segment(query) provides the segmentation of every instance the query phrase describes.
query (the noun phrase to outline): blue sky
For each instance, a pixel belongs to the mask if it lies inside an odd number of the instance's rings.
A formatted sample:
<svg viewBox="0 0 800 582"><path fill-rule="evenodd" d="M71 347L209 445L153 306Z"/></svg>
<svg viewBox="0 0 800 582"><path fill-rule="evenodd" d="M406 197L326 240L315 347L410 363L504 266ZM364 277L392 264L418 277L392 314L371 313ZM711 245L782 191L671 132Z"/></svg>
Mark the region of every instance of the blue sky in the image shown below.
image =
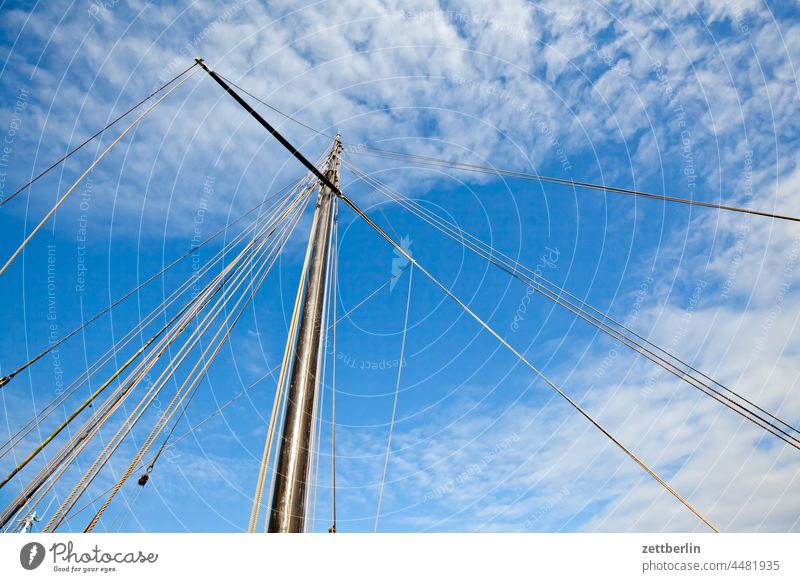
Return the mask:
<svg viewBox="0 0 800 582"><path fill-rule="evenodd" d="M224 75L323 133L341 132L347 142L782 212L799 215L797 59L800 52L797 8L754 1L608 3L505 1L489 10L481 2L239 2L222 9L213 2L172 3L120 2L3 3L0 130L9 149L3 168L2 197L200 55ZM800 244L797 228L769 220L472 174L417 168L349 153L345 159L543 274L794 424L800 422L797 285ZM414 275L406 356L380 525L381 531L703 531L703 525L551 392L419 273ZM192 246L196 227L204 237L300 174L300 166L205 75L198 74L172 95L109 155L0 281L4 302L0 368L5 374L47 344L51 322L63 334ZM787 531L799 529L798 457L730 414L539 297L532 298L519 325L511 327L526 290L342 171L343 189L397 239L406 238L415 257L726 531ZM274 386L267 380L161 460L144 490L128 483L98 528L128 531L240 531L246 527ZM393 290L384 289L339 327L339 365L337 411L339 531L372 531L387 438L408 281L406 268ZM186 415L192 425L279 362L311 216L305 216L277 268L237 327ZM2 390L1 437L11 433L57 390L59 366L72 378L192 272L188 262L135 298ZM391 279L395 253L344 207L340 214L340 313ZM116 134L114 129L0 211L4 257ZM330 146L329 140L261 108L262 113L314 160ZM110 486L146 433L142 426L87 495ZM316 530L329 527L329 457L322 459ZM3 503L24 481L17 479L0 493ZM58 266L49 282L48 257Z"/></svg>

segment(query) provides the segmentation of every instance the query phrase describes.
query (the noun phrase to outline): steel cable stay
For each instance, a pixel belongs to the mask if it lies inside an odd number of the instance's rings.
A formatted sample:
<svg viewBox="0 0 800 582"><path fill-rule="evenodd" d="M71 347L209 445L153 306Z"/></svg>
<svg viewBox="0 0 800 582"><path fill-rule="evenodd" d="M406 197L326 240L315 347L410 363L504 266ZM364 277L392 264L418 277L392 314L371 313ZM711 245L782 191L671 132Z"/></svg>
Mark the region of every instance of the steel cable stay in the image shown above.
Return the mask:
<svg viewBox="0 0 800 582"><path fill-rule="evenodd" d="M422 156L369 148L357 147L350 151L358 153L367 150L386 156L399 156L437 164L460 165L467 169L495 173L499 172L504 175L577 187L591 188L625 194L636 195L668 201L691 204L724 210L760 215L773 218L795 221L800 221L800 218L780 215L743 208L713 204L704 202L654 194L635 190L542 176L472 164L466 164ZM295 157L307 166L307 160L270 125L237 95L220 80L220 76L206 68L209 73L244 107L286 147ZM235 84L235 86L279 114L315 132L316 130L284 113ZM798 430L741 396L735 395L744 402L775 420L793 432ZM796 437L790 435L767 420L767 424L793 441L797 441ZM727 391L731 391L714 380L701 373L705 378ZM669 370L680 377L681 373L677 367L675 371ZM745 408L739 403L732 403L735 408ZM691 366L679 360L682 364L694 370ZM716 390L706 386L713 393L718 394ZM335 193L341 195L338 189L334 188ZM744 414L758 415L749 411ZM724 400L731 400L724 396L720 396ZM765 429L774 434L773 430ZM608 319L607 315L603 314L604 318Z"/></svg>
<svg viewBox="0 0 800 582"><path fill-rule="evenodd" d="M554 177L495 167L455 161L371 147L364 144L356 144L344 143L349 153L412 162L422 165L449 168L551 184L645 198L731 212L748 214L785 221L800 222L800 217L785 215L735 206L711 203L697 200L647 192L634 189L570 179ZM331 135L316 129L275 107L268 102L220 74L214 73L225 81L276 113L300 126L328 139L335 139Z"/></svg>
<svg viewBox="0 0 800 582"><path fill-rule="evenodd" d="M435 284L463 310L483 328L493 336L573 408L619 448L676 499L688 509L701 521L715 532L719 531L696 507L683 497L641 459L608 431L603 425L587 412L580 404L567 394L526 358L479 316L475 313L451 291L387 234L353 202L343 193L338 194L348 206L399 253Z"/></svg>
<svg viewBox="0 0 800 582"><path fill-rule="evenodd" d="M709 377L675 356L646 339L563 289L507 257L505 262L497 257L503 254L433 214L424 215L425 209L417 205L417 208L405 207L436 228L507 273L573 313L618 341L631 348L682 380L730 408L738 414L753 415L758 425L787 442L787 438L795 443L800 442L795 436L746 407L751 406L787 429L796 433L797 429L734 391ZM605 318L661 352L667 357L681 364L683 368L670 361L608 325L600 318ZM746 406L732 399L692 375L686 368L697 373L722 389L744 402ZM581 309L581 305L577 305L565 299L564 295L572 297L579 303L595 312L596 316ZM467 238L474 239L478 246L484 245L484 249L475 247ZM554 288L555 292L541 286L543 282ZM402 205L409 202L401 197L397 200ZM527 270L529 275L522 275L518 270ZM432 224L431 217L440 224ZM446 228L442 229L442 223Z"/></svg>
<svg viewBox="0 0 800 582"><path fill-rule="evenodd" d="M32 365L98 319L161 276L188 257L202 248L245 218L268 203L274 203L282 196L295 181L280 190L266 200L252 208L224 226L155 273L115 300L107 307L97 313L29 360L4 377L0 378L0 388L4 387L18 374ZM258 221L254 221L248 228L254 228ZM189 279L196 278L196 274L192 274Z"/></svg>
<svg viewBox="0 0 800 582"><path fill-rule="evenodd" d="M723 211L753 215L779 220L795 222L800 222L800 217L780 214L747 208L706 202L699 200L652 193L639 190L564 178L553 177L519 171L466 163L373 148L367 147L353 147L350 152L357 155L366 155L432 167L441 167L511 178L569 187L576 189L586 189L682 204Z"/></svg>
<svg viewBox="0 0 800 582"><path fill-rule="evenodd" d="M7 197L0 202L1 207L66 160L85 146L108 130L121 120L137 109L156 95L171 85L198 65L195 63L190 66L160 86L103 127L72 149L66 154L54 162Z"/></svg>
<svg viewBox="0 0 800 582"><path fill-rule="evenodd" d="M273 375L280 368L276 366L252 382L205 417L175 438L170 438L169 441L164 443L157 454L158 455L177 446L181 442L194 434L198 429L217 416L234 403L259 385L265 380ZM112 490L113 484L108 489L95 497L79 509L72 512L70 516L65 519L62 524L72 521L76 517L95 503L107 495ZM137 471L153 466L153 468L158 457L154 456L149 462L140 464L137 469ZM35 510L35 505L31 504L30 511Z"/></svg>
<svg viewBox="0 0 800 582"><path fill-rule="evenodd" d="M378 532L378 526L384 490L388 469L393 434L396 417L397 406L399 397L400 385L405 353L411 299L413 276L413 263L409 269L409 277L406 306L404 320L398 368L392 409L381 480L379 490L378 500L374 523L374 532Z"/></svg>
<svg viewBox="0 0 800 582"><path fill-rule="evenodd" d="M176 411L184 402L189 394L193 396L197 387L221 349L225 344L236 324L242 316L276 261L302 213L304 206L301 205L290 222L286 235L282 239L282 243L253 276L247 293L242 295L234 305L230 313L221 324L219 329L213 337L184 382L177 392L135 457L101 507L84 531L91 532L119 490L132 473Z"/></svg>
<svg viewBox="0 0 800 582"><path fill-rule="evenodd" d="M306 158L271 125L264 119L229 86L203 63L199 57L198 61L214 80L283 145L299 161L317 176L331 192L339 197L363 220L410 262L419 269L466 312L524 363L551 388L652 477L705 524L714 531L718 531L698 510L609 432L574 400L556 385L476 314L415 260L411 255L389 236L340 190L336 184L311 165ZM282 498L281 507L283 520L275 530L270 525L270 531L296 531L296 520L286 519L289 506ZM280 486L286 490L288 480L283 479ZM302 491L301 487L293 487L292 492Z"/></svg>
<svg viewBox="0 0 800 582"><path fill-rule="evenodd" d="M150 390L144 395L137 406L120 428L67 498L45 527L45 531L54 529L75 501L91 482L119 445L126 434L141 417L146 407L163 387L167 379L175 372L176 363L173 359ZM216 307L205 318L191 336L187 339L177 357L185 358L189 351L198 341L201 333L210 325L212 318L216 316L232 295L228 293L219 299ZM241 284L241 280L237 281L233 280L237 287Z"/></svg>
<svg viewBox="0 0 800 582"><path fill-rule="evenodd" d="M393 191L351 165L357 176L447 236L562 307L677 377L793 447L800 448L800 441L794 433L798 433L797 429L755 403L706 375L684 361L633 331L619 322L524 266L458 227L403 196ZM691 372L711 382L706 383ZM616 325L617 329L609 325L607 320ZM710 385L717 385L725 394ZM653 352L648 346L662 353ZM592 312L582 308L587 306ZM732 395L736 400L726 394Z"/></svg>
<svg viewBox="0 0 800 582"><path fill-rule="evenodd" d="M127 126L113 142L101 153L56 202L11 255L0 269L0 275L4 274L7 269L23 250L34 236L55 213L58 209L74 191L87 175L89 175L108 153L158 105L172 93L180 87L200 69L195 69L165 93L137 117L131 124Z"/></svg>
<svg viewBox="0 0 800 582"><path fill-rule="evenodd" d="M298 502L301 529L315 529L327 371L331 373L331 531L336 532L336 324L386 286L386 282L341 317L337 318L338 256L337 197L411 264L398 371L374 528L377 532L390 455L409 320L413 273L416 268L576 411L710 529L719 531L704 515L558 385L406 251L338 188L338 162L324 174L232 90L226 82L273 110L312 131L316 130L285 114L208 68L201 60L146 98L145 102L180 79L154 102L102 153L54 205L0 269L0 276L91 170L150 111L197 72L191 70L198 64L310 170L291 191L234 237L201 272L205 278L219 262L220 270L62 423L0 484L0 489L91 405L94 410L0 515L0 529L24 508L33 511L65 476L68 469L109 422L123 415L110 439L103 438L100 450L41 530L50 533L81 514L101 499L105 498L83 531L93 531L134 472L144 467L148 476L163 453L219 414L277 368L237 394L177 438L173 436L208 375L208 371L283 252L317 186L330 189L330 207L326 219L325 251L319 253L309 240L276 387L247 530L260 530L260 514L270 470L269 500L273 497L279 453L283 463L282 443L276 434L292 415L292 361L308 314L301 315L303 292L322 283L317 307L314 340L326 347L329 334L333 342L333 362L328 362L327 348L308 357L313 392L305 413L311 412L307 459L301 479L308 484ZM346 161L357 177L438 231L538 293L794 448L800 449L799 430L645 338L618 321L442 217L389 188ZM354 153L415 164L652 199L797 222L800 218L744 208L424 156L366 147ZM0 447L0 458L12 450L60 406L160 317L192 287L194 274L77 377L64 398L56 397ZM75 511L75 506L131 434L140 427L154 402L172 382L176 388L164 411L160 411L121 476L109 489ZM264 201L193 248L59 341L63 342L255 210L264 206ZM122 494L123 502L115 516L106 515L109 530L123 527L141 493L141 487L133 494ZM132 108L16 191L15 196L128 114ZM46 354L52 347L0 380L0 387ZM152 370L160 370L154 382L135 392ZM338 135L328 159L337 158L341 145ZM115 388L95 407L100 395L115 383ZM318 273L312 284L305 280L311 269ZM273 532L268 511L263 526ZM323 213L315 212L314 225Z"/></svg>
<svg viewBox="0 0 800 582"><path fill-rule="evenodd" d="M73 459L96 433L102 423L120 406L132 389L163 354L171 342L187 327L194 317L193 313L187 313L180 321L176 331L161 340L154 348L153 355L148 359L138 364L121 385L95 412L63 447L58 453L23 490L0 516L0 525L4 524L16 510L23 506L61 463ZM202 308L220 289L232 274L235 263L224 268L189 304L193 309ZM256 238L241 251L240 257L250 254ZM262 228L262 237L269 224Z"/></svg>
<svg viewBox="0 0 800 582"><path fill-rule="evenodd" d="M234 274L230 284L216 301L216 305L207 312L194 331L190 334L177 354L172 357L157 379L142 397L139 403L126 419L95 461L76 485L42 531L51 531L56 528L62 519L119 446L124 438L138 421L166 383L174 374L179 366L186 358L205 332L256 267L256 259L259 249L264 247L277 226L272 231L261 236L254 253L249 253L249 257L244 264L244 270L239 270L240 264L235 261L225 268ZM196 314L188 314L186 326Z"/></svg>
<svg viewBox="0 0 800 582"><path fill-rule="evenodd" d="M165 332L183 311L174 317L143 345L105 382L75 411L46 439L36 448L34 452L21 463L16 468L4 481L0 482L0 489L59 433L81 412L95 401L98 396L136 359L153 343L158 336ZM189 279L185 284L186 289L193 279ZM247 232L245 231L242 236L246 236Z"/></svg>
<svg viewBox="0 0 800 582"><path fill-rule="evenodd" d="M250 233L257 227L263 217L252 223L234 237L213 257L187 279L165 300L124 336L113 345L76 379L67 388L62 394L56 397L4 443L0 447L0 458L9 453L23 438L29 434L62 403L79 389L94 374L118 354L127 345L131 342L151 323L182 295L186 292L229 252ZM65 341L72 333L61 339L58 343ZM143 350L138 350L135 355L140 355ZM166 325L161 331L165 331Z"/></svg>

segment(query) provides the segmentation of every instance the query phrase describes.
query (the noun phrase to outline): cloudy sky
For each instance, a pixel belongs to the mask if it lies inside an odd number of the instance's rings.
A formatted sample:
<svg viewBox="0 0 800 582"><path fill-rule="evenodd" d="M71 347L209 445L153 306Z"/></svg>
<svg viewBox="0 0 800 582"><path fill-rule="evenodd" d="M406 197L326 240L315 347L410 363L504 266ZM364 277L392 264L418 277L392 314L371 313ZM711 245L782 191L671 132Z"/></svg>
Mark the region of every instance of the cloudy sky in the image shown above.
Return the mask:
<svg viewBox="0 0 800 582"><path fill-rule="evenodd" d="M358 154L358 144L800 216L799 93L795 64L800 55L800 21L795 4L751 1L561 2L406 2L341 0L334 2L173 2L167 6L139 1L3 2L0 130L4 138L0 199L200 56L224 76L323 134L341 133L349 147L344 159L544 275L797 427L800 423L800 292L800 232L795 225L763 218L413 165ZM406 350L379 530L390 531L703 531L706 527L430 283L414 272ZM5 374L46 345L53 321L47 307L56 304L56 333L65 333L189 248L198 226L204 237L302 172L299 166L202 71L187 81L112 151L0 281L4 301L1 369ZM602 335L448 241L343 169L342 188L424 265L723 531L795 531L800 529L800 454ZM337 472L339 531L373 531L389 429L410 269L355 216L341 208L339 309L346 311L389 280L395 280L340 325L337 384ZM267 381L179 445L139 494L133 482L124 488L101 528L129 531L239 531L246 528L275 383ZM192 425L279 362L309 222L305 216L275 273L234 333L185 420ZM138 296L62 352L60 360L46 359L0 392L4 438L53 395L59 365L73 378L179 283L179 275ZM2 253L8 256L54 202L116 136L120 126L1 209ZM331 139L258 106L312 160L324 154ZM316 528L325 531L330 518L330 456L322 452ZM94 491L108 487L135 451L136 433ZM25 483L20 477L0 493L3 503ZM323 417L323 451L329 446L330 416ZM52 255L59 266L49 281L47 266ZM14 466L11 454L0 460L4 471Z"/></svg>

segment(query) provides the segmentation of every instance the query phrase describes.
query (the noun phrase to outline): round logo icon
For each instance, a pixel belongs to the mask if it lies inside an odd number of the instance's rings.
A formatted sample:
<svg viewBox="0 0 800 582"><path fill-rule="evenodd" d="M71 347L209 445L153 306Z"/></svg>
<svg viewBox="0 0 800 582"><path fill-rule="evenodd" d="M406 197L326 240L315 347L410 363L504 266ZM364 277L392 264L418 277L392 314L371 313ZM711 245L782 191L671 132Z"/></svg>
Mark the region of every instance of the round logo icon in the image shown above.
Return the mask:
<svg viewBox="0 0 800 582"><path fill-rule="evenodd" d="M27 570L33 570L41 565L45 557L45 549L43 545L37 542L30 542L23 546L20 552L20 562L23 568Z"/></svg>

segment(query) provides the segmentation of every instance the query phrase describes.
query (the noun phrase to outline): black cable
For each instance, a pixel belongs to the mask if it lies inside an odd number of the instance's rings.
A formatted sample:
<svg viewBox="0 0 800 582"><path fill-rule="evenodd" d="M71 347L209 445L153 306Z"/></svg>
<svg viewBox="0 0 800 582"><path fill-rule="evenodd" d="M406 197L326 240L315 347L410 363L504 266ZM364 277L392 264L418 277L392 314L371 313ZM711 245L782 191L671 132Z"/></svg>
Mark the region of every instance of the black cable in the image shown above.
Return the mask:
<svg viewBox="0 0 800 582"><path fill-rule="evenodd" d="M59 340L9 374L0 379L0 388L4 387L18 374L52 351L89 325L110 311L118 305L167 271L245 218L266 204L282 194L296 182L292 182L274 194L224 226L200 243L194 246L182 255L115 301L107 307L93 316L88 320Z"/></svg>
<svg viewBox="0 0 800 582"><path fill-rule="evenodd" d="M198 64L195 63L165 83L117 117L104 127L92 135L37 175L6 198L0 202L1 207L19 194L85 146L109 129L154 96L183 76Z"/></svg>
<svg viewBox="0 0 800 582"><path fill-rule="evenodd" d="M392 159L404 159L413 160L420 164L439 167L448 167L487 174L579 188L596 190L714 209L760 216L774 219L800 222L800 217L785 215L750 209L652 193L638 190L569 179L541 175L447 160L370 147L362 144L352 149L352 153ZM331 139L335 137L318 130L273 106L225 77L217 74L220 78L283 117L319 135Z"/></svg>
<svg viewBox="0 0 800 582"><path fill-rule="evenodd" d="M714 209L760 216L787 221L800 222L800 217L772 213L768 212L706 202L646 192L627 188L617 187L570 179L552 177L536 174L452 161L367 147L355 148L352 153L402 161L407 161L426 166L450 168L486 174L578 188L588 189L696 206Z"/></svg>
<svg viewBox="0 0 800 582"><path fill-rule="evenodd" d="M310 126L290 115L269 104L252 93L238 85L226 77L218 73L218 76L234 87L268 108L289 120L321 136L334 140L335 136L322 132Z"/></svg>
<svg viewBox="0 0 800 582"><path fill-rule="evenodd" d="M549 290L533 278L520 272L519 268L529 270L512 260L497 259L493 253L482 249L476 244L466 239L463 235L468 233L440 218L433 215L440 222L449 227L450 232L445 228L425 219L430 224L447 236L519 281L539 292L546 298L554 302L608 335L684 381L704 394L712 398L781 440L794 447L800 449L800 440L747 407L726 396L666 359L630 338L561 296L563 294L571 295L553 283L547 282L557 290ZM702 373L698 372L720 387L794 432L798 432L797 429L730 389ZM371 181L375 190L382 191L375 184L382 185L376 180L366 175L351 164L347 164L362 180ZM662 348L645 339L646 342L666 355L695 371L695 369ZM595 308L590 308L602 317L612 319ZM453 229L461 234L461 239L454 235ZM416 211L405 209L419 216ZM629 329L621 325L624 330Z"/></svg>

